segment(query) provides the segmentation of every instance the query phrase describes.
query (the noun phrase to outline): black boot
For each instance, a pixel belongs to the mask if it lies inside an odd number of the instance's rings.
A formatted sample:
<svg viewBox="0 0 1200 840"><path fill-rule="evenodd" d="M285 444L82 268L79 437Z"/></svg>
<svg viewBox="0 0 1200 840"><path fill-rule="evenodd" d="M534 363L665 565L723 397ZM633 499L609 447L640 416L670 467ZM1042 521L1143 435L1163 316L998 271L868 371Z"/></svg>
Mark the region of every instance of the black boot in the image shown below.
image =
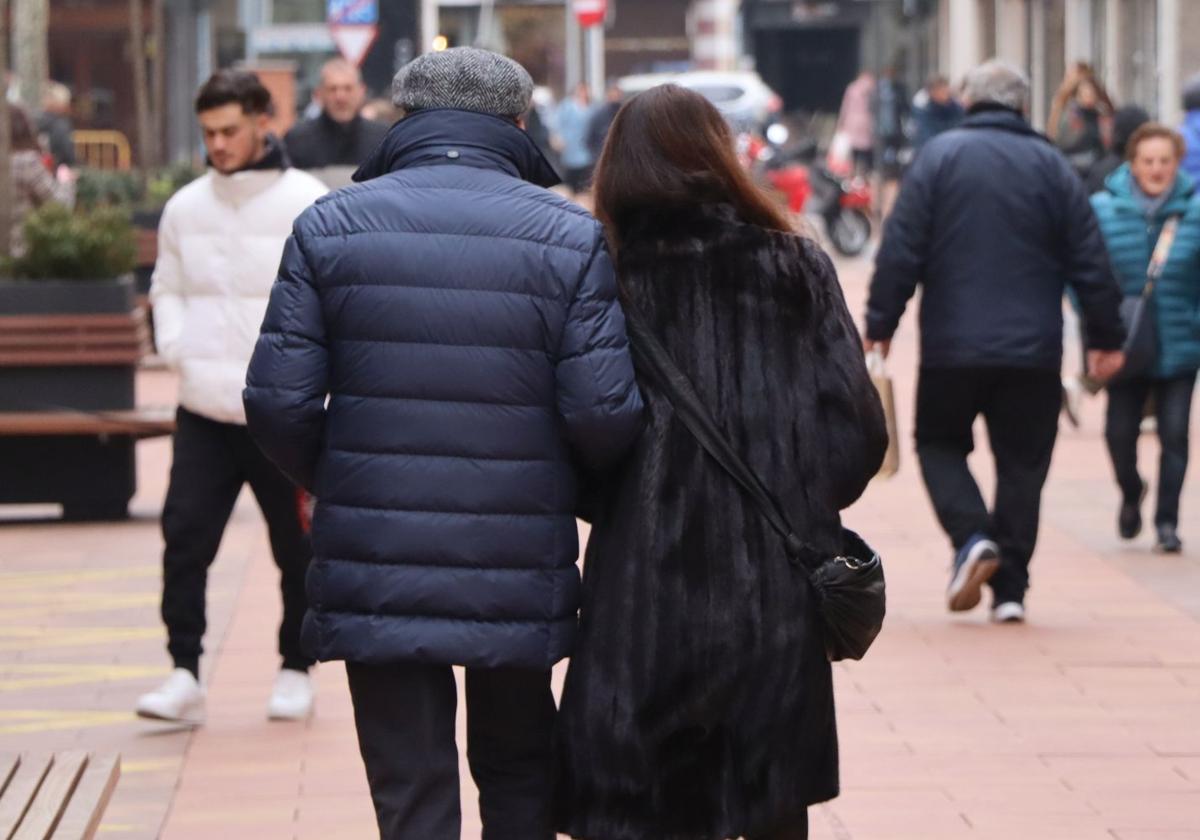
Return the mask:
<svg viewBox="0 0 1200 840"><path fill-rule="evenodd" d="M1182 553L1182 543L1177 534L1175 525L1164 524L1157 527L1157 543L1154 549L1161 553L1174 554Z"/></svg>
<svg viewBox="0 0 1200 840"><path fill-rule="evenodd" d="M1142 481L1142 488L1137 501L1132 501L1126 498L1121 505L1118 520L1118 529L1120 537L1125 540L1131 540L1135 538L1141 533L1143 525L1141 510L1141 506L1147 494L1148 485Z"/></svg>

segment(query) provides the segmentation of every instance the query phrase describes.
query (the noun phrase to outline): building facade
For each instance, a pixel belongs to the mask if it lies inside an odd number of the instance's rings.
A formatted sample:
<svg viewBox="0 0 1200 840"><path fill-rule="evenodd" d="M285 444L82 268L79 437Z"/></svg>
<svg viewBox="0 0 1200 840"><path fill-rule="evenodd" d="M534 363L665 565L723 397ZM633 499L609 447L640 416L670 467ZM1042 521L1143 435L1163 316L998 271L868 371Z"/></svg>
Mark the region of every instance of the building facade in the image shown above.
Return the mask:
<svg viewBox="0 0 1200 840"><path fill-rule="evenodd" d="M1139 104L1164 123L1177 124L1181 117L1181 91L1186 78L1200 71L1200 3L1193 0L942 0L938 8L939 64L952 78L960 78L966 70L993 55L1009 60L1027 70L1034 90L1030 113L1035 124L1044 127L1052 99L1069 65L1084 60L1093 66L1116 104Z"/></svg>

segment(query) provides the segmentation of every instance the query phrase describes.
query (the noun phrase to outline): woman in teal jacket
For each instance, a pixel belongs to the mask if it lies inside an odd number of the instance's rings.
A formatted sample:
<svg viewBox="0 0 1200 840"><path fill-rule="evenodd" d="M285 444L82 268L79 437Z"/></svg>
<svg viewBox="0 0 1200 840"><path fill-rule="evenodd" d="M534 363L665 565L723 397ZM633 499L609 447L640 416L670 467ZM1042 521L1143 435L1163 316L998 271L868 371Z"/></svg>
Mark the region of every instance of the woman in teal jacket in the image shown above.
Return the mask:
<svg viewBox="0 0 1200 840"><path fill-rule="evenodd" d="M1120 537L1131 540L1141 532L1141 503L1148 488L1137 470L1137 445L1143 409L1149 396L1154 395L1161 448L1156 510L1157 550L1176 554L1183 549L1177 532L1179 505L1188 459L1190 408L1200 362L1200 197L1191 178L1179 168L1185 150L1181 135L1158 124L1146 124L1133 135L1128 146L1129 161L1106 180L1106 189L1092 198L1115 273L1127 297L1141 293L1151 254L1168 218L1179 218L1178 230L1154 294L1160 352L1153 368L1142 376L1109 387L1106 438L1123 498L1118 523Z"/></svg>

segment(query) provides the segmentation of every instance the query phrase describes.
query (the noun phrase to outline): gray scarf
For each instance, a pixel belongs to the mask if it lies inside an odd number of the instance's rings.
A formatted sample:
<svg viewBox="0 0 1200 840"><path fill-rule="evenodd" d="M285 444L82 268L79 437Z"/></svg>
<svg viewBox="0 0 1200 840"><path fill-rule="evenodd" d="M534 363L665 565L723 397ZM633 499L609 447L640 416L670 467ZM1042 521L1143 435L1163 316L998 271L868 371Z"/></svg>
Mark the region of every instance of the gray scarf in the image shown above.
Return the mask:
<svg viewBox="0 0 1200 840"><path fill-rule="evenodd" d="M1151 197L1145 193L1135 179L1131 178L1132 193L1135 200L1141 208L1146 218L1152 221L1157 220L1161 211L1170 198L1172 193L1171 189L1164 190L1159 196Z"/></svg>

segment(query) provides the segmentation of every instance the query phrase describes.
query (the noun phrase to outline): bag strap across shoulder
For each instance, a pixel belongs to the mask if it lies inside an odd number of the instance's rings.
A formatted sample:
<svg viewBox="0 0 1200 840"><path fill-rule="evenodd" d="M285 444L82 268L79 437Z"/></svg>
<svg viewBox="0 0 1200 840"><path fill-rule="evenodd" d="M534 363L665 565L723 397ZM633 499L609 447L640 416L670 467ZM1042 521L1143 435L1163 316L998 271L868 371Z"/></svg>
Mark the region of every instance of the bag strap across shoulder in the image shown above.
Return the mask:
<svg viewBox="0 0 1200 840"><path fill-rule="evenodd" d="M789 558L810 565L820 555L797 535L777 500L754 471L738 454L721 431L687 376L677 365L639 313L631 306L625 306L625 313L635 364L653 379L668 398L678 418L682 421L704 450L739 484L767 521L783 540Z"/></svg>
<svg viewBox="0 0 1200 840"><path fill-rule="evenodd" d="M1165 222L1155 245L1147 270L1147 281L1142 294L1148 297L1152 292L1165 266L1179 226L1181 216L1176 214L1169 217Z"/></svg>

